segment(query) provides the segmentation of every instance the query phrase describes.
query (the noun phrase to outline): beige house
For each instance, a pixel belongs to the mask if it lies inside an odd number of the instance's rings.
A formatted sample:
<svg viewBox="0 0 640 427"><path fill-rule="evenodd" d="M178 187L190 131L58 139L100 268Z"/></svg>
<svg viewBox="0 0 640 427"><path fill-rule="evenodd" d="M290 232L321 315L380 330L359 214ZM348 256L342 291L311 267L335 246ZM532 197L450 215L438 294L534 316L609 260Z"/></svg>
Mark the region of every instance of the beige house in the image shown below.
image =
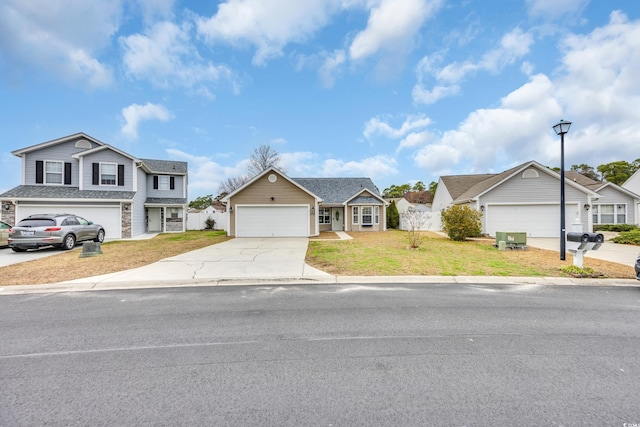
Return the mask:
<svg viewBox="0 0 640 427"><path fill-rule="evenodd" d="M386 203L373 183L369 178L290 178L276 168L269 168L221 200L227 205L228 223L227 235L237 237L302 237L317 236L322 231L386 231Z"/></svg>

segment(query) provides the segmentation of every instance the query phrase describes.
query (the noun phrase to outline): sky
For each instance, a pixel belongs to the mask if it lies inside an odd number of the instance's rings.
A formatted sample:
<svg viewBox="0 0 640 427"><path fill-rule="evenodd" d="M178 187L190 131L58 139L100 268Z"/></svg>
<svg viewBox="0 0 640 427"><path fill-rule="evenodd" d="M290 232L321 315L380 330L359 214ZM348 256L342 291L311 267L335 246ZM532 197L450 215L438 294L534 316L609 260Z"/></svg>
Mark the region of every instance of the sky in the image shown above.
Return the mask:
<svg viewBox="0 0 640 427"><path fill-rule="evenodd" d="M186 161L189 165L189 200L210 194L217 196L221 182L247 173L248 159L259 145L269 145L280 154L284 171L291 177L370 177L381 191L390 186L421 181L427 185L443 175L497 173L531 160L553 167L560 167L560 140L551 127L563 118L574 123L565 138L565 165L586 164L596 167L607 162L640 159L640 1L634 0L230 0L223 1L137 0L88 1L84 0L3 0L0 5L0 193L20 184L21 162L11 151L81 132L139 158Z"/></svg>

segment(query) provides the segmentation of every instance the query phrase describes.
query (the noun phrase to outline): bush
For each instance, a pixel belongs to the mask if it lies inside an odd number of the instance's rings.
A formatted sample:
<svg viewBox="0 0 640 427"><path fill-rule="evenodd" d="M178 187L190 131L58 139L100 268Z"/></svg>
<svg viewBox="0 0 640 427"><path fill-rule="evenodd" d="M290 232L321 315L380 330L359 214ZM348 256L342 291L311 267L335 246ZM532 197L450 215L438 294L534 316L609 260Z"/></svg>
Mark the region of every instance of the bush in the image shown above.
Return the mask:
<svg viewBox="0 0 640 427"><path fill-rule="evenodd" d="M387 208L387 228L392 228L397 229L399 226L399 214L395 201L392 200L388 207Z"/></svg>
<svg viewBox="0 0 640 427"><path fill-rule="evenodd" d="M570 265L566 266L560 268L560 270L569 275L578 278L595 278L602 277L604 274L597 272L592 268L588 267L578 267L574 265Z"/></svg>
<svg viewBox="0 0 640 427"><path fill-rule="evenodd" d="M620 233L619 235L609 241L616 243L625 244L636 245L640 246L640 229L633 229L635 230Z"/></svg>
<svg viewBox="0 0 640 427"><path fill-rule="evenodd" d="M601 231L622 232L626 232L635 230L639 229L635 225L627 224L602 224L593 226L594 231Z"/></svg>
<svg viewBox="0 0 640 427"><path fill-rule="evenodd" d="M479 237L481 234L481 221L482 213L468 206L454 205L447 209L443 210L441 216L443 229L448 235L451 240L458 241L463 241L470 237Z"/></svg>
<svg viewBox="0 0 640 427"><path fill-rule="evenodd" d="M213 218L209 217L205 220L205 229L209 230L213 230L215 227L216 222Z"/></svg>

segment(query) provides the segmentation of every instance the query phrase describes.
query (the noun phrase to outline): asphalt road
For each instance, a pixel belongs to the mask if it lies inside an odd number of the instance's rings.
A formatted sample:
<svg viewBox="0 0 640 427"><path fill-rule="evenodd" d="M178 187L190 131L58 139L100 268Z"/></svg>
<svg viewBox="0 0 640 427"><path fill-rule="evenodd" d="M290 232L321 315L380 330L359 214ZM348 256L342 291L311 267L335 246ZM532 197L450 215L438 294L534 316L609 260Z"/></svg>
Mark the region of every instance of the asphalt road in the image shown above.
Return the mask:
<svg viewBox="0 0 640 427"><path fill-rule="evenodd" d="M0 426L224 425L428 426L622 426L640 422L640 292L639 288L482 285L319 285L315 286L187 288L0 296Z"/></svg>

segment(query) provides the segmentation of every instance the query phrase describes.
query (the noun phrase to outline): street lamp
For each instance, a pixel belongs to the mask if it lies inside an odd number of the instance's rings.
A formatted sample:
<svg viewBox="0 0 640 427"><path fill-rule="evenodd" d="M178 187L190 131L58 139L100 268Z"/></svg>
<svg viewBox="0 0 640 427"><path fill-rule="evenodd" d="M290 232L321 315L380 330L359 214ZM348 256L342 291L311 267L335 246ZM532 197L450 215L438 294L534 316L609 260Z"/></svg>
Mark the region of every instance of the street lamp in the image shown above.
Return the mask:
<svg viewBox="0 0 640 427"><path fill-rule="evenodd" d="M561 138L561 149L560 182L560 229L561 233L560 238L560 260L565 260L565 252L566 245L565 236L566 232L565 223L565 179L564 156L564 136L569 130L572 123L567 121L562 120L557 124L552 127L558 136L559 134Z"/></svg>

